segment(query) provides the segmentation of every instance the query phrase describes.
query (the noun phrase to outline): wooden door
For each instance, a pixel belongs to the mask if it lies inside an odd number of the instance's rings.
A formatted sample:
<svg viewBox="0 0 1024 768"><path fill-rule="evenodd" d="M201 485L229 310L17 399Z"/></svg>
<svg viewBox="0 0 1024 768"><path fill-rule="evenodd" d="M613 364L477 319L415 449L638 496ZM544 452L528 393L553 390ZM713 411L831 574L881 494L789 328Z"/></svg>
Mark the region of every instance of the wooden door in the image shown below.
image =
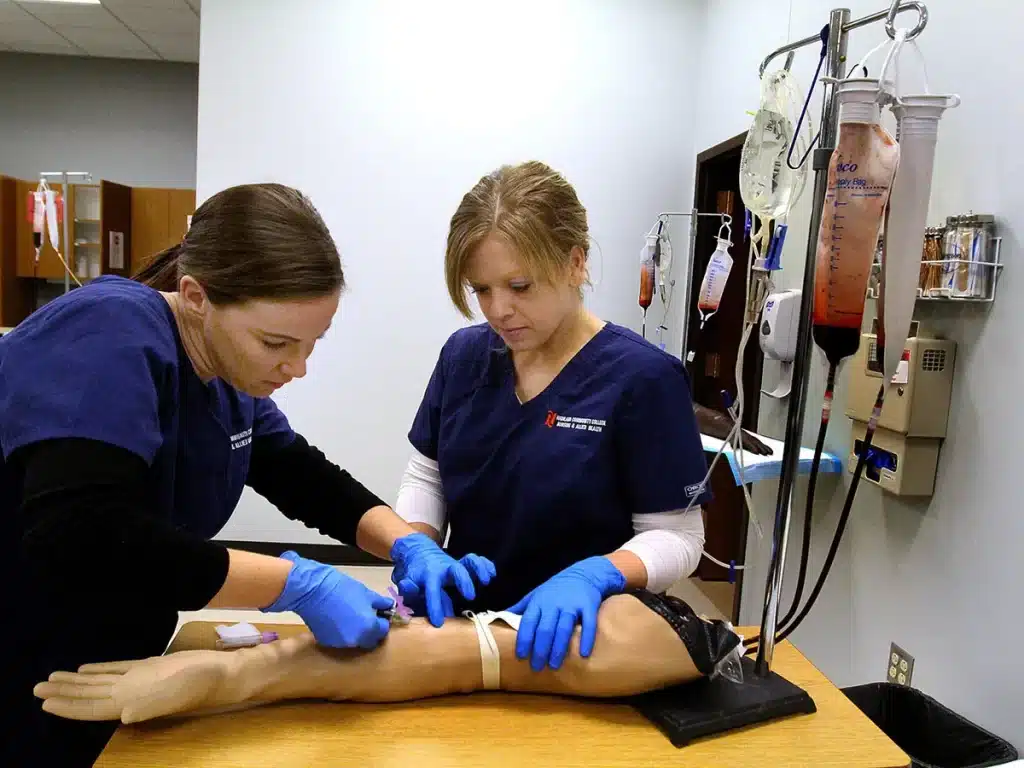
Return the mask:
<svg viewBox="0 0 1024 768"><path fill-rule="evenodd" d="M31 310L33 294L31 281L18 277L18 231L17 206L18 180L10 177L0 176L0 327L12 327L28 316Z"/></svg>
<svg viewBox="0 0 1024 768"><path fill-rule="evenodd" d="M169 206L170 198L168 189L135 187L131 191L131 208L132 230L131 255L133 272L139 271L154 255L168 246L170 238L169 227Z"/></svg>
<svg viewBox="0 0 1024 768"><path fill-rule="evenodd" d="M188 229L188 217L194 213L196 205L196 194L194 189L168 189L169 198L168 219L168 232L170 241L165 247L180 242L184 237Z"/></svg>
<svg viewBox="0 0 1024 768"><path fill-rule="evenodd" d="M101 233L101 274L112 274L127 277L132 274L131 263L132 203L131 187L104 180L100 183Z"/></svg>
<svg viewBox="0 0 1024 768"><path fill-rule="evenodd" d="M690 317L688 347L696 356L689 368L695 401L709 408L724 411L728 403L721 393L726 390L730 400L735 398L739 387L743 388L745 401L743 427L750 430L757 428L763 355L755 337L746 346L742 382L735 381L735 370L745 313L745 278L749 255L749 240L744 231L744 207L739 191L739 161L745 134L698 155L695 199L698 210L728 213L732 216L733 266L725 287L720 309L701 330L696 301L702 277L715 246L718 221L702 220L698 228L695 246L693 292L689 300ZM725 461L720 461L711 480L714 499L706 508L705 546L709 554L724 562L734 561L739 565L744 562L748 516L742 488L737 486ZM695 574L708 582L728 579L729 571L703 558Z"/></svg>

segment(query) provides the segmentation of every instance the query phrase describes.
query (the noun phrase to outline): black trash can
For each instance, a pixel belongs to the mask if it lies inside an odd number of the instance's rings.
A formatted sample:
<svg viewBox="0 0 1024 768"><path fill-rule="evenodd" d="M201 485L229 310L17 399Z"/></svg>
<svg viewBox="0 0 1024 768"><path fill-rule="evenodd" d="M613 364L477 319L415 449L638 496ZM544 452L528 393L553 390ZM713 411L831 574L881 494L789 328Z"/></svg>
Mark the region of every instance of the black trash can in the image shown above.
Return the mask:
<svg viewBox="0 0 1024 768"><path fill-rule="evenodd" d="M872 683L842 689L844 694L882 730L885 734L911 757L914 768L978 768L1003 764L1018 759L1018 753L1012 745L967 720L918 690L889 683Z"/></svg>

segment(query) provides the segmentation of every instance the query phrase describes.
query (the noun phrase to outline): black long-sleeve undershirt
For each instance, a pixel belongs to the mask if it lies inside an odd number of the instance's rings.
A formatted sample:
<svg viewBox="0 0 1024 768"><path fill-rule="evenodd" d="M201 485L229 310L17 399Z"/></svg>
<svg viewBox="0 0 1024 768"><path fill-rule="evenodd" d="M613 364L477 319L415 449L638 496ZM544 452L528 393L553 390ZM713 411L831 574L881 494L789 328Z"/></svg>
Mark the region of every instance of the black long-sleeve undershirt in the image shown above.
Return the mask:
<svg viewBox="0 0 1024 768"><path fill-rule="evenodd" d="M254 440L248 475L247 484L285 515L338 541L352 545L356 543L356 530L362 517L369 509L387 504L333 462L297 433L293 440L285 446L279 446L270 441Z"/></svg>
<svg viewBox="0 0 1024 768"><path fill-rule="evenodd" d="M226 581L229 555L225 546L180 529L153 513L147 494L148 467L140 457L114 445L85 439L61 439L41 442L15 453L11 461L22 468L23 486L21 510L22 550L41 598L64 606L89 601L117 602L152 601L177 610L194 610L206 606ZM271 440L253 440L248 484L287 515L342 541L352 543L362 514L383 502L299 436L283 447Z"/></svg>
<svg viewBox="0 0 1024 768"><path fill-rule="evenodd" d="M22 520L22 549L40 597L68 607L80 602L106 604L145 601L177 610L196 610L208 604L227 578L229 556L226 547L179 529L157 515L147 495L148 466L134 453L107 443L82 439L55 439L33 444L12 456L23 467Z"/></svg>

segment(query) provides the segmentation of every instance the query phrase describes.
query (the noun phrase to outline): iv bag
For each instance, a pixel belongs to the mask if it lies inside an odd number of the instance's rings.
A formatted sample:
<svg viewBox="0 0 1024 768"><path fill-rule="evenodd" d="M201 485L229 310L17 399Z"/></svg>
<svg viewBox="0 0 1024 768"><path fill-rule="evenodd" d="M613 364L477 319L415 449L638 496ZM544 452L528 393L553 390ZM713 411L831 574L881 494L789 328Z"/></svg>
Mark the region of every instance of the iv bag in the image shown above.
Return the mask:
<svg viewBox="0 0 1024 768"><path fill-rule="evenodd" d="M756 215L770 219L784 218L799 198L806 182L806 164L801 164L796 171L792 169L787 161L791 144L795 144L792 156L794 164L803 158L811 142L809 117L804 119L799 135L795 132L801 106L799 89L790 73L783 69L766 74L762 79L761 103L745 140L741 156L739 182L741 197L746 207Z"/></svg>
<svg viewBox="0 0 1024 768"><path fill-rule="evenodd" d="M900 150L894 139L880 124L878 79L851 78L840 82L838 92L840 107L839 137L830 161L827 187L817 244L813 318L815 339L832 363L856 351L862 322L868 279L890 190L899 162Z"/></svg>
<svg viewBox="0 0 1024 768"><path fill-rule="evenodd" d="M728 241L720 238L716 248L710 260L701 285L698 301L698 309L700 313L702 325L713 314L718 310L727 280L731 270L733 260L727 249L732 244Z"/></svg>

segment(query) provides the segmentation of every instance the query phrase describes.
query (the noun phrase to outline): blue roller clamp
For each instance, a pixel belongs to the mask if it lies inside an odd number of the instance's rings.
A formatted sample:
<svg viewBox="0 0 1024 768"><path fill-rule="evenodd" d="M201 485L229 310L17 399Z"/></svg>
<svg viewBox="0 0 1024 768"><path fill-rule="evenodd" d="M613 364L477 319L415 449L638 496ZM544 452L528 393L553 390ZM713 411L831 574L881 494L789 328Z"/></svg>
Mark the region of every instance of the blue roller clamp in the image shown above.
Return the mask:
<svg viewBox="0 0 1024 768"><path fill-rule="evenodd" d="M787 231L789 225L781 224L776 227L773 239L770 245L766 260L766 268L770 271L775 271L781 269L781 255Z"/></svg>

